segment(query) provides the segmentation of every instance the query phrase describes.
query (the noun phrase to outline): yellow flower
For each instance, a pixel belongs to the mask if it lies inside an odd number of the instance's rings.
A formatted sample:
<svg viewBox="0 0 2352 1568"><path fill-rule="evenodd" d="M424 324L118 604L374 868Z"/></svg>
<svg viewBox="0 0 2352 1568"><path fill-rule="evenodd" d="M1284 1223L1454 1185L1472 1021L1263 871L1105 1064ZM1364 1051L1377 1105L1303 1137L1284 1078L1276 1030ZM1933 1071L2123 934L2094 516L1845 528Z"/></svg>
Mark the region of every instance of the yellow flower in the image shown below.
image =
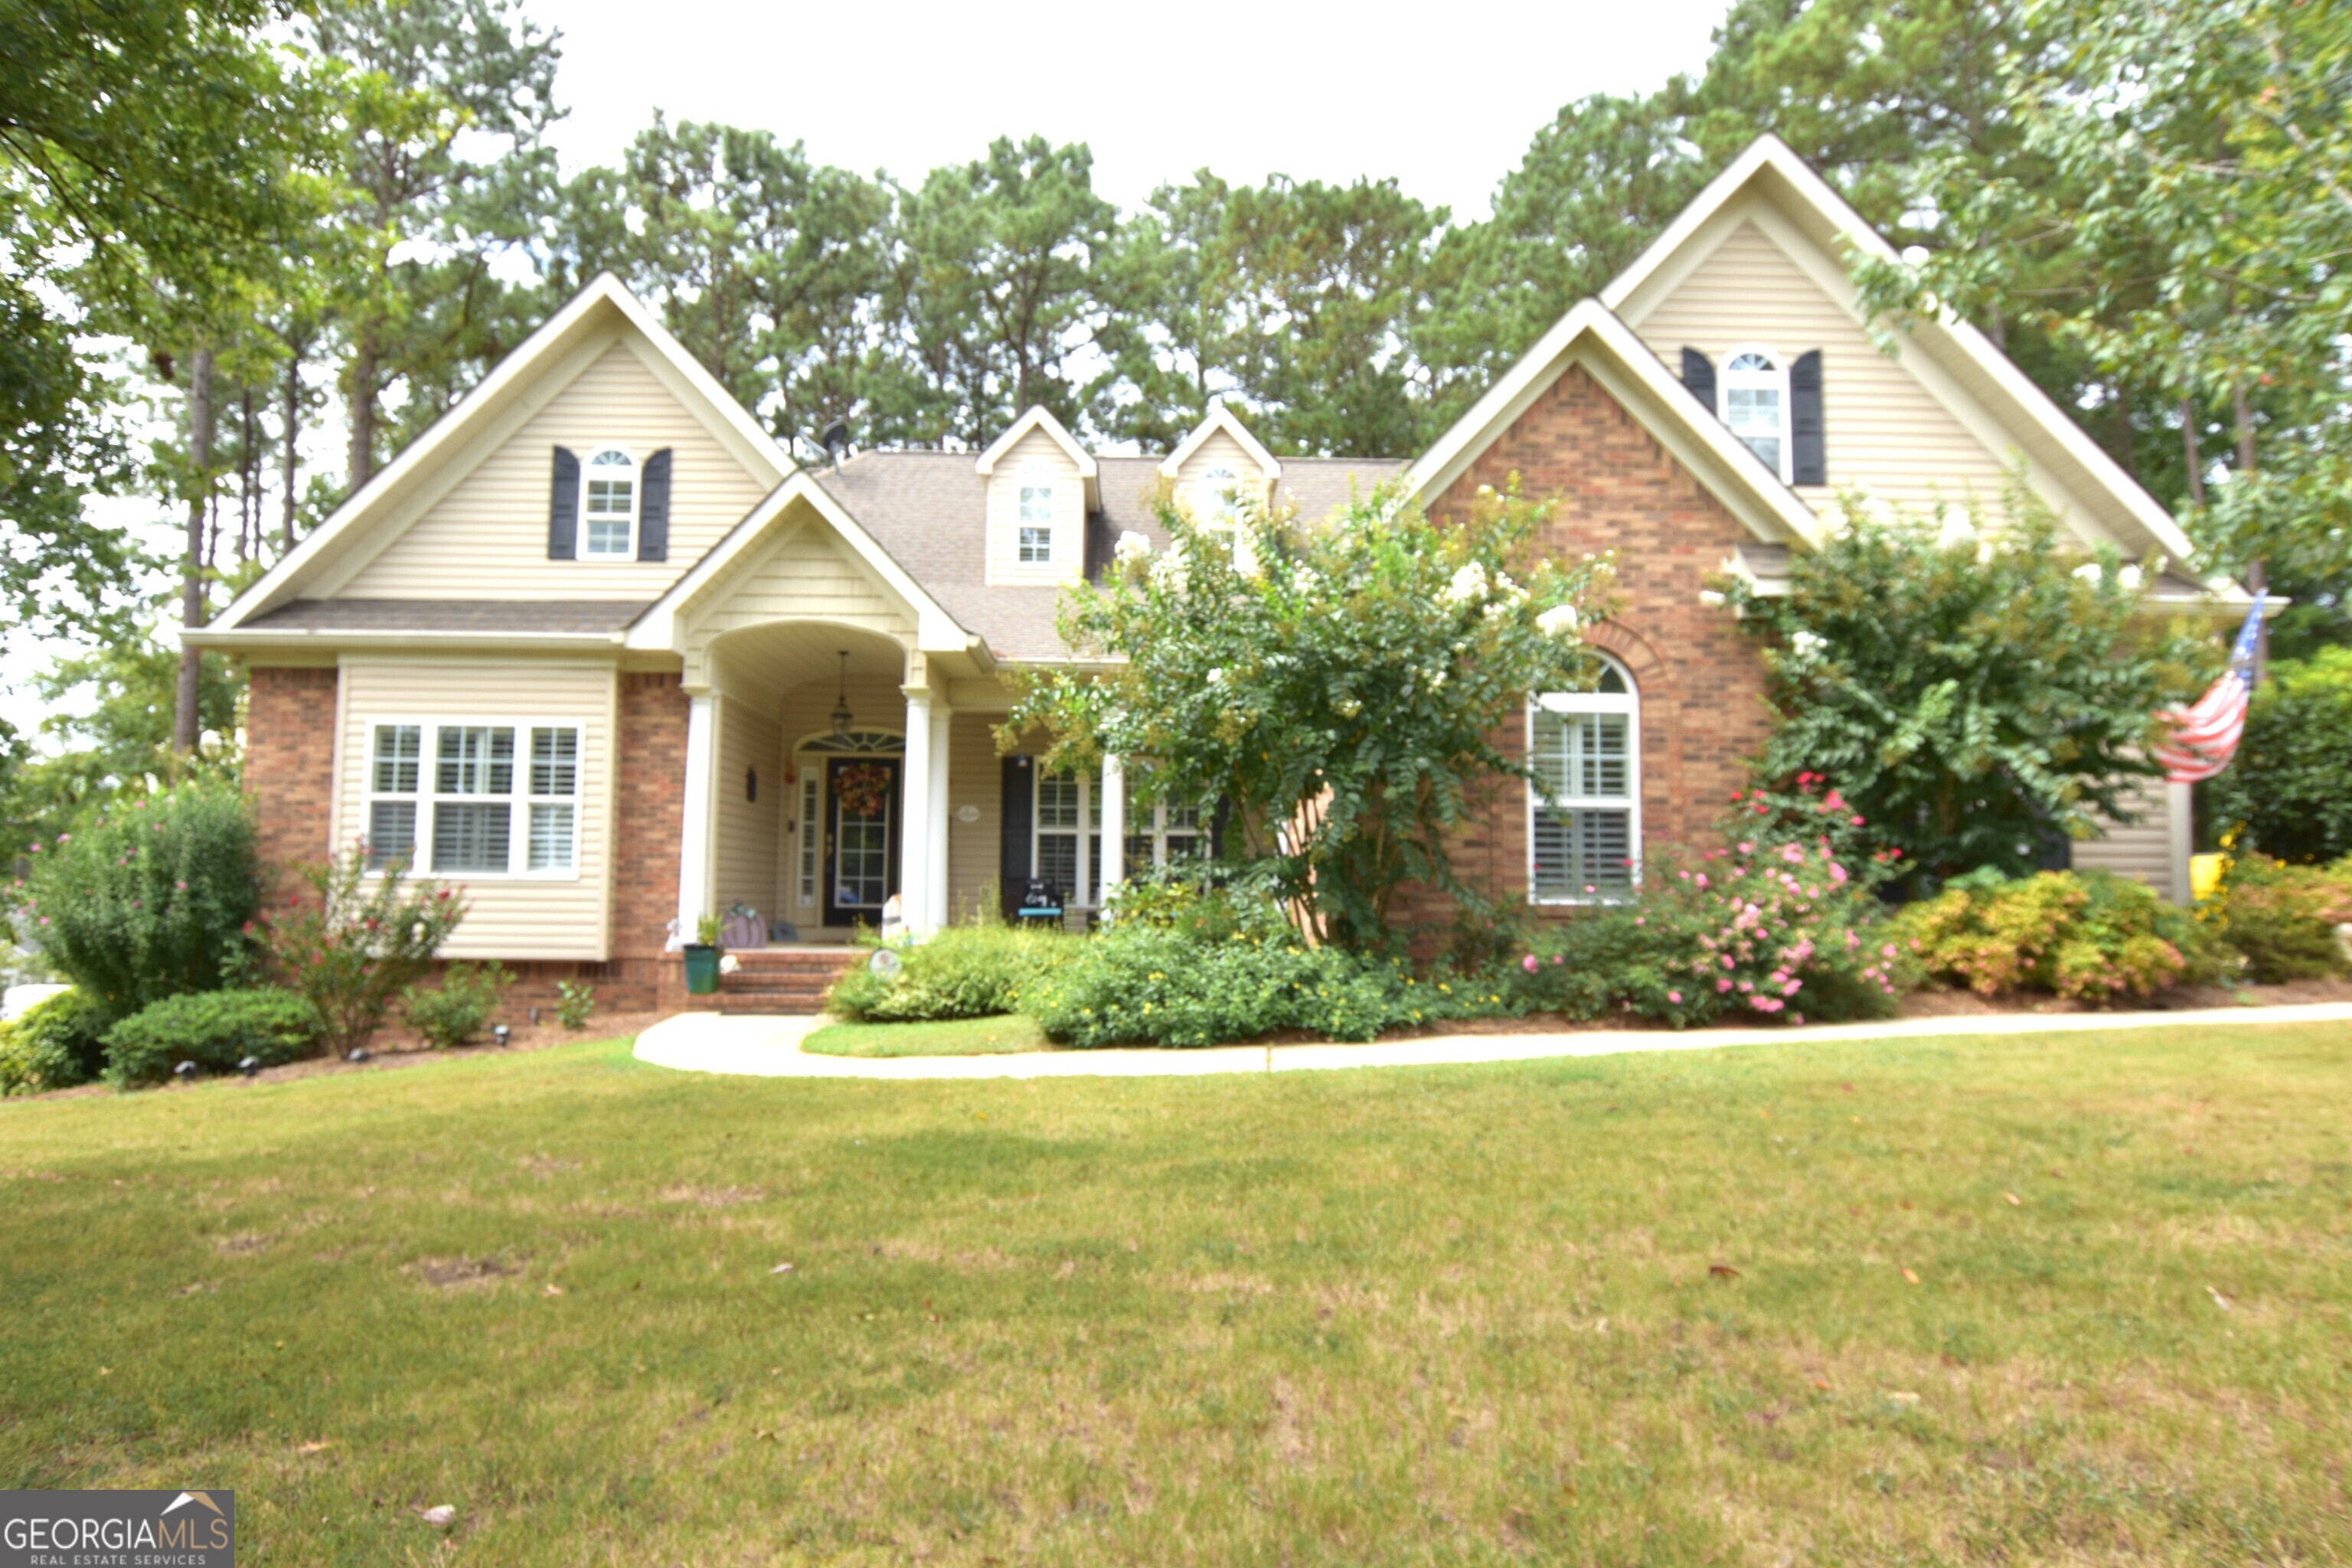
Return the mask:
<svg viewBox="0 0 2352 1568"><path fill-rule="evenodd" d="M1451 994L1450 984L1444 983L1439 983L1438 987L1442 993Z"/></svg>

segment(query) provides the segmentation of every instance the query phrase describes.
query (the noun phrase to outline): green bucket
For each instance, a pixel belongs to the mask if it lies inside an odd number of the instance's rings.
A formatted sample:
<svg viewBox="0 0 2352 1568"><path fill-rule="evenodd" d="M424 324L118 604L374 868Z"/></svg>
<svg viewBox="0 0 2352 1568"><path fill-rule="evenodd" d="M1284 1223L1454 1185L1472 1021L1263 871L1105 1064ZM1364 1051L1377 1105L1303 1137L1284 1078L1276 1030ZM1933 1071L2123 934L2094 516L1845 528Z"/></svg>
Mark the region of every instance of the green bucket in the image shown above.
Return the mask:
<svg viewBox="0 0 2352 1568"><path fill-rule="evenodd" d="M683 949L688 992L691 994L705 995L717 993L719 987L719 969L720 949L715 946L696 943L686 945Z"/></svg>

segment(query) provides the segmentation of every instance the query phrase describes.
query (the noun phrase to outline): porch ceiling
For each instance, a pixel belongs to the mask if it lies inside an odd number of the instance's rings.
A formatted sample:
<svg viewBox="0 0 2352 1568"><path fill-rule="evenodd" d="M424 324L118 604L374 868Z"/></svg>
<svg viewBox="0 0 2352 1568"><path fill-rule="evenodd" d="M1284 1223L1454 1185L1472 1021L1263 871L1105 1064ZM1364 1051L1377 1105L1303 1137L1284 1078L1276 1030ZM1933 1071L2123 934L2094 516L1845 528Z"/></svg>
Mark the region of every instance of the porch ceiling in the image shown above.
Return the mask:
<svg viewBox="0 0 2352 1568"><path fill-rule="evenodd" d="M847 675L852 679L883 679L897 684L906 679L907 652L897 641L873 632L833 623L784 620L725 633L711 643L709 656L724 688L736 693L777 696L806 684L833 682L842 670L840 653L848 652Z"/></svg>

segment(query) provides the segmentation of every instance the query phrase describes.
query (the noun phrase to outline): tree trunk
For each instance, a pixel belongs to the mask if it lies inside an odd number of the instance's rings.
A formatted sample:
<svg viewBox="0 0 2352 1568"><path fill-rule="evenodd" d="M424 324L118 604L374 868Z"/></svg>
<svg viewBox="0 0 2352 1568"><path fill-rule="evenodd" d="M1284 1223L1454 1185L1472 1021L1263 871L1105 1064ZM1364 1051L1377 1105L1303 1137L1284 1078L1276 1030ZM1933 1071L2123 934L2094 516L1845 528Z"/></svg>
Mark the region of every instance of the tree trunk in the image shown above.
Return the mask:
<svg viewBox="0 0 2352 1568"><path fill-rule="evenodd" d="M2180 405L2188 495L2192 503L2201 507L2207 502L2198 423L2198 412L2191 398L2182 398Z"/></svg>
<svg viewBox="0 0 2352 1568"><path fill-rule="evenodd" d="M207 501L214 432L213 387L214 355L211 348L199 346L191 357L188 401L190 465L199 481L188 502L185 547L182 566L182 623L184 630L202 626L205 614L201 563L206 544ZM175 698L173 747L181 755L194 753L199 741L201 653L195 648L183 644Z"/></svg>
<svg viewBox="0 0 2352 1568"><path fill-rule="evenodd" d="M2231 388L2232 412L2238 468L2250 477L2256 469L2255 437L2245 386L2242 382Z"/></svg>
<svg viewBox="0 0 2352 1568"><path fill-rule="evenodd" d="M298 438L300 406L300 354L289 353L284 390L282 464L285 486L281 530L281 556L291 550L296 541L299 462Z"/></svg>
<svg viewBox="0 0 2352 1568"><path fill-rule="evenodd" d="M350 431L347 463L347 496L357 492L373 475L381 357L373 324L362 327L356 338L347 373L347 400L349 407Z"/></svg>

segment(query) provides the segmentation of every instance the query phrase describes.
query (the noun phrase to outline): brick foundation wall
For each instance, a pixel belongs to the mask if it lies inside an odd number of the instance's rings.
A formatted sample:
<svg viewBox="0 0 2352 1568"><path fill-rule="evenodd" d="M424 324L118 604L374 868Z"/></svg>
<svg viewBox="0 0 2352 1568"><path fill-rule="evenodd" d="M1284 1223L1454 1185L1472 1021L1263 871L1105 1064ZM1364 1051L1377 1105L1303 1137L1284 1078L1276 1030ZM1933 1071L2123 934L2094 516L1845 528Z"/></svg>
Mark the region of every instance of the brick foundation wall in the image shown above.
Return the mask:
<svg viewBox="0 0 2352 1568"><path fill-rule="evenodd" d="M1591 632L1590 640L1624 663L1637 685L1641 705L1642 829L1645 852L1669 842L1703 843L1746 781L1745 762L1762 745L1769 729L1763 661L1727 610L1702 605L1698 595L1735 545L1754 536L1665 451L1634 416L1580 369L1570 368L1430 509L1439 518L1465 513L1479 485L1503 489L1516 472L1524 495L1555 500L1540 547L1557 558L1617 551L1617 616ZM1508 780L1487 791L1454 849L1455 869L1464 881L1500 904L1523 906L1528 883L1525 786ZM1451 901L1422 888L1401 899L1392 918L1433 930L1451 922ZM1516 720L1507 729L1504 749L1516 754L1525 747L1525 727Z"/></svg>
<svg viewBox="0 0 2352 1568"><path fill-rule="evenodd" d="M269 901L281 901L303 889L297 868L330 858L338 672L334 668L261 668L250 669L243 781L257 824L257 847Z"/></svg>

